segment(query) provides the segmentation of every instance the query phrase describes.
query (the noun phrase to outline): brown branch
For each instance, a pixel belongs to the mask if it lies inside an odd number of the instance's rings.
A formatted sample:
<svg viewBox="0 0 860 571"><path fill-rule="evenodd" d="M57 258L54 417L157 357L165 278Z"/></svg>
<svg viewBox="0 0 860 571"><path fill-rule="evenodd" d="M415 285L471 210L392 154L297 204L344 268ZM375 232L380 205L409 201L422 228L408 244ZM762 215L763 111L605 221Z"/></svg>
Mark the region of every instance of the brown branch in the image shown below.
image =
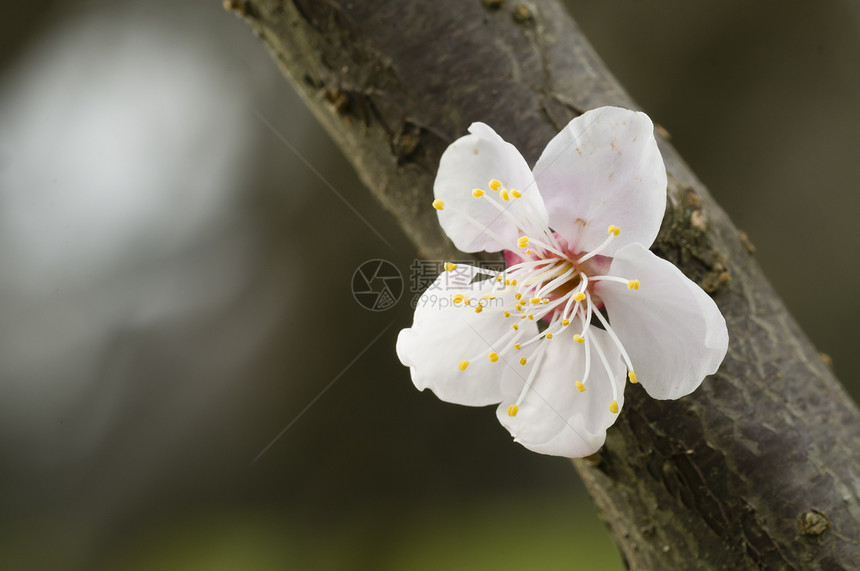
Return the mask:
<svg viewBox="0 0 860 571"><path fill-rule="evenodd" d="M630 569L850 568L860 562L860 414L766 282L741 235L672 148L662 139L660 143L669 174L669 208L655 249L713 294L727 318L731 337L729 354L720 371L691 396L679 401L654 401L637 386L628 387L628 402L600 454L575 463L610 528ZM636 106L599 60L572 20L556 0L535 0L515 7L500 0L419 0L396 2L380 0L230 0L224 4L241 14L266 43L285 74L355 166L364 182L397 218L425 257L460 257L440 229L431 208L432 182L441 152L475 120L485 121L520 149L531 164L558 129L584 110L603 105Z"/></svg>

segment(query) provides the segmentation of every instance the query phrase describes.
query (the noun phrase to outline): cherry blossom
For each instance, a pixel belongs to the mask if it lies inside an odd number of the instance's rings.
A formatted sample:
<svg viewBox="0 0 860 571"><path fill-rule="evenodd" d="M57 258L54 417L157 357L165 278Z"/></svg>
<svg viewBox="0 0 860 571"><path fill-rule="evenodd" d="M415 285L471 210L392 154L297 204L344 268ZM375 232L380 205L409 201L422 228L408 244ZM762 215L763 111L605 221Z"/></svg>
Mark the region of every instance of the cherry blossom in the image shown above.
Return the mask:
<svg viewBox="0 0 860 571"><path fill-rule="evenodd" d="M716 372L727 351L728 337L725 321L713 300L674 266L649 251L666 210L666 170L654 137L652 122L644 113L604 106L574 119L551 140L532 170L518 151L482 122L472 124L467 135L452 143L443 155L433 189L440 225L462 252L504 252L508 268L502 273L470 265L446 263L444 271L419 300L412 327L401 331L396 350L418 389L430 388L441 400L469 406L498 405L497 418L518 442L533 451L567 457L584 457L601 447L623 404L626 381L639 384L656 399L677 399L695 390L707 376Z"/></svg>

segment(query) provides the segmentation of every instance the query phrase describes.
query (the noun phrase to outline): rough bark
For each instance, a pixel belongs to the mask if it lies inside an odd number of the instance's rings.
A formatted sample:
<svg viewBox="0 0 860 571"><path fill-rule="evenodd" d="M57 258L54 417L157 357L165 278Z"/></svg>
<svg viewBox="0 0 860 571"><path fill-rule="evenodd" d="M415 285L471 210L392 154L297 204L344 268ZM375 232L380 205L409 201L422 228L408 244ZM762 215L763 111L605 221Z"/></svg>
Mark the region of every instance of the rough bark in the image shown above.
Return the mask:
<svg viewBox="0 0 860 571"><path fill-rule="evenodd" d="M631 569L852 568L860 562L860 413L773 292L751 254L749 245L670 145L659 140L669 174L669 207L655 250L711 292L727 318L731 339L729 353L720 371L691 396L678 401L653 401L637 386L627 387L627 404L600 454L575 462ZM500 0L292 0L225 1L266 43L281 68L354 165L365 183L397 218L424 257L461 257L440 230L431 207L432 183L442 150L476 120L485 121L520 149L532 165L549 139L568 121L586 109L611 104L635 109L635 105L606 69L562 6L556 0L536 0L518 5Z"/></svg>

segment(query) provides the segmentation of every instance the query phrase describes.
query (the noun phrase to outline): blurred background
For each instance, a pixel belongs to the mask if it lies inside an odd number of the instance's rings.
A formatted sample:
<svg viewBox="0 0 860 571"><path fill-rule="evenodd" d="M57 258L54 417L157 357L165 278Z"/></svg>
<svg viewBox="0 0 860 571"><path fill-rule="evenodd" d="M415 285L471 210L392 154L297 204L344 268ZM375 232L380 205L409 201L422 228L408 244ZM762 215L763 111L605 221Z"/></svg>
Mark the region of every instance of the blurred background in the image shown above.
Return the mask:
<svg viewBox="0 0 860 571"><path fill-rule="evenodd" d="M261 43L217 1L19 2L0 22L0 567L11 569L621 569L617 552L568 461L526 453L496 423L493 410L450 406L415 390L393 351L397 332L410 324L409 290L393 309L372 313L355 302L350 290L354 270L367 259L387 258L407 277L415 252L391 218L380 209L280 75ZM695 171L756 246L758 259L807 333L847 382L860 309L858 160L860 153L860 3L846 1L801 2L570 0L570 10L608 65L653 119L664 126ZM337 197L313 169L319 170L379 235Z"/></svg>

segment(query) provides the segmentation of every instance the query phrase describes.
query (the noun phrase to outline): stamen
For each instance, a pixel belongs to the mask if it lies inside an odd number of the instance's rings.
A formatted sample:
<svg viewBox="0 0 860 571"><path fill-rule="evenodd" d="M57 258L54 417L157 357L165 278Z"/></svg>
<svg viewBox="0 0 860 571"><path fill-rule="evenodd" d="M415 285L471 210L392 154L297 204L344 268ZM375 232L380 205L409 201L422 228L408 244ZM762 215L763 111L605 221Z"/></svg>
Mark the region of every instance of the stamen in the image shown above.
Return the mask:
<svg viewBox="0 0 860 571"><path fill-rule="evenodd" d="M509 406L507 410L507 414L511 417L513 417L517 415L518 411L518 406L515 404Z"/></svg>
<svg viewBox="0 0 860 571"><path fill-rule="evenodd" d="M490 181L488 185L490 189L494 191L498 191L500 187L501 188L502 184L501 182L495 179L494 179Z"/></svg>
<svg viewBox="0 0 860 571"><path fill-rule="evenodd" d="M472 190L472 194L475 198L479 198L485 194L485 193L482 189L476 188Z"/></svg>
<svg viewBox="0 0 860 571"><path fill-rule="evenodd" d="M618 348L628 370L633 371L632 363L623 345L614 330L603 316L600 311L595 311L594 313L603 326L607 333ZM635 379L635 373L634 373L632 378ZM635 380L631 382L636 382Z"/></svg>
<svg viewBox="0 0 860 571"><path fill-rule="evenodd" d="M553 338L553 334L551 332L547 332L545 335L545 338L549 340Z"/></svg>
<svg viewBox="0 0 860 571"><path fill-rule="evenodd" d="M607 374L612 391L613 399L617 410L617 399L618 397L616 385L612 378L612 370L597 340L597 336L592 336L591 340Z"/></svg>
<svg viewBox="0 0 860 571"><path fill-rule="evenodd" d="M504 205L496 200L491 196L486 194L482 196L488 201L504 216L518 228L529 228L528 219L524 222L523 220L519 219L509 210L509 206ZM507 193L507 190L503 190L500 196L505 201L509 200Z"/></svg>
<svg viewBox="0 0 860 571"><path fill-rule="evenodd" d="M585 383L588 379L590 371L591 360L590 349L590 340L585 340L585 361L583 379L582 383L584 388Z"/></svg>
<svg viewBox="0 0 860 571"><path fill-rule="evenodd" d="M466 360L462 360L461 362L460 360L458 367L460 371L464 371L469 365L471 361Z"/></svg>
<svg viewBox="0 0 860 571"><path fill-rule="evenodd" d="M579 301L583 301L586 297L585 293L582 292L582 291L578 291L573 297L574 300Z"/></svg>
<svg viewBox="0 0 860 571"><path fill-rule="evenodd" d="M480 314L483 310L483 305L482 305L479 303L474 310L476 314Z"/></svg>
<svg viewBox="0 0 860 571"><path fill-rule="evenodd" d="M576 389L580 392L584 392L586 389L585 385L582 382L578 381L575 383Z"/></svg>
<svg viewBox="0 0 860 571"><path fill-rule="evenodd" d="M612 225L608 227L609 235L603 243L602 243L596 248L583 256L576 261L577 264L580 264L590 259L596 255L606 247L612 240L612 239L620 234L620 228L616 226Z"/></svg>
<svg viewBox="0 0 860 571"><path fill-rule="evenodd" d="M517 244L518 248L524 248L528 247L529 243L529 239L528 236L523 236L518 239Z"/></svg>
<svg viewBox="0 0 860 571"><path fill-rule="evenodd" d="M532 242L533 243L548 251L553 253L561 258L565 258L565 255L557 249L543 242L533 239Z"/></svg>
<svg viewBox="0 0 860 571"><path fill-rule="evenodd" d="M444 265L445 270L450 272L451 271L455 270L458 266L455 264L450 262L446 262Z"/></svg>
<svg viewBox="0 0 860 571"><path fill-rule="evenodd" d="M515 350L519 350L521 349L521 345L518 343L516 345L515 343L513 347Z"/></svg>
<svg viewBox="0 0 860 571"><path fill-rule="evenodd" d="M629 290L638 290L640 286L640 281L637 279L632 280L628 281L627 286Z"/></svg>
<svg viewBox="0 0 860 571"><path fill-rule="evenodd" d="M519 361L520 364L522 365L526 365L527 361L526 357L522 357Z"/></svg>
<svg viewBox="0 0 860 571"><path fill-rule="evenodd" d="M628 370L628 375L629 381L633 384L639 383L636 375L634 371L633 370Z"/></svg>
<svg viewBox="0 0 860 571"><path fill-rule="evenodd" d="M532 387L532 382L539 368L539 362L547 346L546 344L541 344L534 353L533 356L535 363L530 372L528 377L525 382L522 390L516 402L517 405L521 404L527 393Z"/></svg>
<svg viewBox="0 0 860 571"><path fill-rule="evenodd" d="M518 324L514 323L512 326L513 329L515 330L519 330L519 328Z"/></svg>
<svg viewBox="0 0 860 571"><path fill-rule="evenodd" d="M575 334L574 337L574 341L581 344L584 343L585 339L582 335L578 334Z"/></svg>
<svg viewBox="0 0 860 571"><path fill-rule="evenodd" d="M503 189L500 193L500 197L501 197L503 201L509 201L510 199L509 194L507 189Z"/></svg>
<svg viewBox="0 0 860 571"><path fill-rule="evenodd" d="M458 293L453 296L452 300L455 305L464 301L465 296L461 293Z"/></svg>
<svg viewBox="0 0 860 571"><path fill-rule="evenodd" d="M528 201L516 201L515 206L529 224L531 228L538 230L549 242L558 249L560 249L558 242L553 234L547 226L542 217L533 209L533 205Z"/></svg>
<svg viewBox="0 0 860 571"><path fill-rule="evenodd" d="M616 400L613 400L610 404L609 409L611 413L616 414L618 413L619 409L618 404Z"/></svg>
<svg viewBox="0 0 860 571"><path fill-rule="evenodd" d="M561 324L561 325L565 327L569 325L570 324L570 320L568 319L562 319Z"/></svg>
<svg viewBox="0 0 860 571"><path fill-rule="evenodd" d="M445 202L439 199L437 199L433 201L432 206L439 211L444 210Z"/></svg>
<svg viewBox="0 0 860 571"><path fill-rule="evenodd" d="M553 291L562 284L568 281L572 275L579 271L571 265L566 271L551 281L547 283L536 292L534 296L541 297L546 293ZM563 268L569 264L562 264L561 267Z"/></svg>
<svg viewBox="0 0 860 571"><path fill-rule="evenodd" d="M518 191L514 189L511 189L511 195L515 198L521 198L522 196L522 194Z"/></svg>
<svg viewBox="0 0 860 571"><path fill-rule="evenodd" d="M494 352L490 352L488 355L489 360L494 363L498 361L499 357L498 353Z"/></svg>

